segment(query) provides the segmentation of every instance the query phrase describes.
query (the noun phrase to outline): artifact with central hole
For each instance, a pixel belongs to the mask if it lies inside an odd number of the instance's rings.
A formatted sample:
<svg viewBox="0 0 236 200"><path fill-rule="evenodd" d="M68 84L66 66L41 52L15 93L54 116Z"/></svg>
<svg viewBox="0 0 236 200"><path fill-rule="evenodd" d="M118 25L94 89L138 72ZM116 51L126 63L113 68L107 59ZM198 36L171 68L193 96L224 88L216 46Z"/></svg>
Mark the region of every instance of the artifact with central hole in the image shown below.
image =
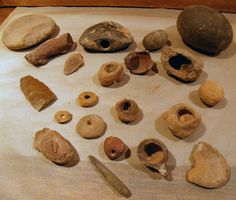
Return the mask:
<svg viewBox="0 0 236 200"><path fill-rule="evenodd" d="M164 114L164 118L169 128L172 132L172 134L180 138L184 138L192 134L194 131L199 125L201 121L201 117L200 114L195 111L192 107L188 105L183 103L179 103L171 108L171 109Z"/></svg>
<svg viewBox="0 0 236 200"><path fill-rule="evenodd" d="M136 102L132 100L126 99L124 99L116 103L115 109L116 109L119 119L123 122L128 123L132 122L138 119L139 113L139 108Z"/></svg>
<svg viewBox="0 0 236 200"><path fill-rule="evenodd" d="M97 138L104 134L106 130L106 124L104 120L99 116L95 114L89 114L91 115L87 115L81 118L78 123L76 129L79 134L83 137L88 139Z"/></svg>
<svg viewBox="0 0 236 200"><path fill-rule="evenodd" d="M98 78L100 83L105 87L111 86L114 83L119 82L123 79L124 75L124 72L122 64L115 62L110 62L103 64L100 68L98 74Z"/></svg>
<svg viewBox="0 0 236 200"><path fill-rule="evenodd" d="M166 167L167 167L168 153L167 147L159 140L155 139L147 139L143 141L138 145L138 157L141 162L146 166L152 168L156 170L163 176L167 176L168 173Z"/></svg>
<svg viewBox="0 0 236 200"><path fill-rule="evenodd" d="M166 47L162 52L161 59L163 66L166 71L168 75L172 76L177 79L184 82L192 82L198 79L202 71L203 66L203 62L197 57L191 53L186 50L170 47Z"/></svg>
<svg viewBox="0 0 236 200"><path fill-rule="evenodd" d="M106 21L94 25L85 30L83 34L81 36L79 40L79 42L86 50L90 50L98 52L112 52L121 50L127 48L132 42L133 44L133 38L129 31L126 28L119 24L115 22L110 21Z"/></svg>

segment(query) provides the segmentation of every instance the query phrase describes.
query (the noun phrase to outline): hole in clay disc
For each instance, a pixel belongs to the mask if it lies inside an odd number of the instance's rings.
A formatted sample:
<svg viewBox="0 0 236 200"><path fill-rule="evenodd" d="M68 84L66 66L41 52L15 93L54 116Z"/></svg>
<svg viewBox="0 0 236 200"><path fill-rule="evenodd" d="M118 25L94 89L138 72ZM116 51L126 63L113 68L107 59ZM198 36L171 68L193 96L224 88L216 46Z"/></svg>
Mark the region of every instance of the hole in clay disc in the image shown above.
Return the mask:
<svg viewBox="0 0 236 200"><path fill-rule="evenodd" d="M110 47L110 42L108 40L104 39L103 38L100 42L100 46L105 49L109 47Z"/></svg>
<svg viewBox="0 0 236 200"><path fill-rule="evenodd" d="M125 102L123 105L123 110L128 110L131 105L129 102Z"/></svg>
<svg viewBox="0 0 236 200"><path fill-rule="evenodd" d="M193 115L189 110L185 109L181 109L180 111L179 109L178 115L181 116L188 114L189 115Z"/></svg>
<svg viewBox="0 0 236 200"><path fill-rule="evenodd" d="M90 120L88 120L87 123L89 125L91 125L92 124Z"/></svg>
<svg viewBox="0 0 236 200"><path fill-rule="evenodd" d="M150 156L155 153L159 151L162 151L162 148L158 145L154 143L149 143L148 145L147 143L144 147L144 150L148 156Z"/></svg>
<svg viewBox="0 0 236 200"><path fill-rule="evenodd" d="M181 54L178 54L175 56L170 57L169 62L169 63L173 69L174 68L176 70L180 70L182 65L186 64L189 65L192 63L191 60L188 59L188 58Z"/></svg>
<svg viewBox="0 0 236 200"><path fill-rule="evenodd" d="M89 99L90 97L90 95L85 95L84 97L85 99Z"/></svg>
<svg viewBox="0 0 236 200"><path fill-rule="evenodd" d="M112 151L112 154L114 154L116 153L116 151L112 149L111 153Z"/></svg>
<svg viewBox="0 0 236 200"><path fill-rule="evenodd" d="M61 114L61 118L65 118L67 116L65 114Z"/></svg>
<svg viewBox="0 0 236 200"><path fill-rule="evenodd" d="M111 64L107 64L109 65L106 65L105 70L107 73L110 73L115 71L116 70L116 66Z"/></svg>

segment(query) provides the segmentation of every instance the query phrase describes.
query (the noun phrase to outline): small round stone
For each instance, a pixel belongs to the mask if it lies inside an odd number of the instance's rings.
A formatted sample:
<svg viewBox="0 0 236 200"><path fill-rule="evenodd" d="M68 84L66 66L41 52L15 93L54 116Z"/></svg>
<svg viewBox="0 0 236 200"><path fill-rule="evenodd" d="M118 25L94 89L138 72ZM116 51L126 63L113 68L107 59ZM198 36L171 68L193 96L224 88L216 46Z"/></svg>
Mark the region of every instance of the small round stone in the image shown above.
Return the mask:
<svg viewBox="0 0 236 200"><path fill-rule="evenodd" d="M209 106L213 106L220 102L224 97L224 90L222 86L216 81L212 80L207 80L202 84L198 90L198 94L200 98L205 104Z"/></svg>
<svg viewBox="0 0 236 200"><path fill-rule="evenodd" d="M145 48L146 49L150 51L153 51L161 48L166 44L168 40L168 36L166 32L162 30L157 30L155 31L154 31L146 35L143 40L143 45Z"/></svg>
<svg viewBox="0 0 236 200"><path fill-rule="evenodd" d="M78 123L76 129L79 134L83 137L88 139L97 138L101 136L105 133L106 129L106 124L104 120L99 116L95 114L89 114L91 115L87 115L81 118Z"/></svg>

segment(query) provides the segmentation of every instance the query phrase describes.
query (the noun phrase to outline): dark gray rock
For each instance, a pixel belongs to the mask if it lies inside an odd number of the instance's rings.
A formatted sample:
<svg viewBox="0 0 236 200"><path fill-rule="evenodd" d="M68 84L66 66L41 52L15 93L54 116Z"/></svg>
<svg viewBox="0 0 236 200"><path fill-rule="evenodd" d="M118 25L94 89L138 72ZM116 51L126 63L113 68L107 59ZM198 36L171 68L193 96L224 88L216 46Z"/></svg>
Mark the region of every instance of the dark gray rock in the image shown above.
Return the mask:
<svg viewBox="0 0 236 200"><path fill-rule="evenodd" d="M177 28L184 42L195 50L205 54L212 55L217 55L229 46L232 40L233 36L233 32L232 27L228 20L221 13L214 9L206 6L199 5L197 6L191 6L187 8L182 11L177 20Z"/></svg>
<svg viewBox="0 0 236 200"><path fill-rule="evenodd" d="M81 36L79 40L79 42L86 50L90 50L98 52L112 52L121 50L126 48L133 42L133 38L129 31L126 28L119 24L115 22L110 21L106 21L94 25L85 30L83 34Z"/></svg>

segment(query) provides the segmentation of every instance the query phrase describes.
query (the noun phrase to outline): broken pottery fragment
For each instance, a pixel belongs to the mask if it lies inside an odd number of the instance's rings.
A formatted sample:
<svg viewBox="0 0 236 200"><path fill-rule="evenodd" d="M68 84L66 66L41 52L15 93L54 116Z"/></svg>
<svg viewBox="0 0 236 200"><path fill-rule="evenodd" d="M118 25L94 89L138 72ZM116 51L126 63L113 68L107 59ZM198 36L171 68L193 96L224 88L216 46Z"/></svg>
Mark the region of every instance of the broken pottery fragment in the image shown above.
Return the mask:
<svg viewBox="0 0 236 200"><path fill-rule="evenodd" d="M203 62L196 56L189 52L189 51L177 48L170 47L166 47L162 52L161 59L163 66L166 71L168 75L172 76L181 81L186 82L192 82L198 79L202 71L203 66Z"/></svg>
<svg viewBox="0 0 236 200"><path fill-rule="evenodd" d="M167 148L164 143L163 144L160 140L154 139L146 139L140 143L137 150L139 160L146 166L154 169L159 171L158 172L163 176L166 177L168 173L167 170L168 151Z"/></svg>
<svg viewBox="0 0 236 200"><path fill-rule="evenodd" d="M124 60L125 62L126 67L130 70L131 73L138 75L142 75L146 73L151 69L152 69L155 64L152 60L149 52L145 51L133 51L126 56Z"/></svg>
<svg viewBox="0 0 236 200"><path fill-rule="evenodd" d="M206 188L216 188L225 185L229 179L230 175L230 170L228 165L225 159L222 154L219 153L218 150L209 144L205 142L200 142L196 145L194 145L191 155L190 159L192 163L192 165L191 169L187 171L186 177L187 181Z"/></svg>
<svg viewBox="0 0 236 200"><path fill-rule="evenodd" d="M184 9L179 16L177 20L177 27L180 34L184 42L192 48L204 54L217 55L229 46L233 38L233 31L232 27L230 23L224 15L218 11L210 7L201 5L191 6Z"/></svg>
<svg viewBox="0 0 236 200"><path fill-rule="evenodd" d="M109 21L106 21L99 23L92 26L85 30L81 36L79 40L79 43L85 48L83 49L99 52L112 52L121 50L126 48L133 42L133 38L129 31L126 28L119 24L115 22Z"/></svg>

